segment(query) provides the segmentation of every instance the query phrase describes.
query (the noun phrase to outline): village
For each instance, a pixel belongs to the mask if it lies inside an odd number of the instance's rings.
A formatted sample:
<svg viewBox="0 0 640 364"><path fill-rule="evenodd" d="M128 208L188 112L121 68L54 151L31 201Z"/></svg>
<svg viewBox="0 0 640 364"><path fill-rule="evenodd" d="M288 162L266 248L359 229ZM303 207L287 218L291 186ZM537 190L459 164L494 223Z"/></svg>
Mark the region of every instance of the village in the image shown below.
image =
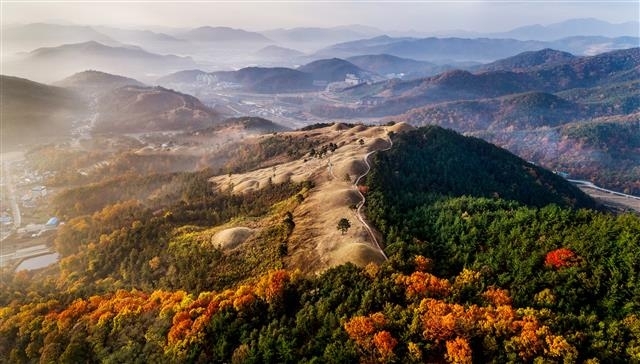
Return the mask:
<svg viewBox="0 0 640 364"><path fill-rule="evenodd" d="M52 247L55 231L61 223L57 217L48 216L48 207L53 195L44 183L48 178L52 176L52 172L39 173L28 168L20 155L13 158L3 158L2 171L0 205L0 268L13 267L16 271L24 269L28 270L41 268L56 261L59 257Z"/></svg>

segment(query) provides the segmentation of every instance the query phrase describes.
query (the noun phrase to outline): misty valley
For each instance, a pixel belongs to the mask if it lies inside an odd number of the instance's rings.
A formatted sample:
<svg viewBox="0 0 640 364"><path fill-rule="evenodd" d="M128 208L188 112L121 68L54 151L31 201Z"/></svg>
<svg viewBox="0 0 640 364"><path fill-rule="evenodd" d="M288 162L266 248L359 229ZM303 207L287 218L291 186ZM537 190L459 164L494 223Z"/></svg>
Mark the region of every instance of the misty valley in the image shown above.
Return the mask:
<svg viewBox="0 0 640 364"><path fill-rule="evenodd" d="M572 19L553 24L524 26L505 32L431 34L382 30L369 26L305 27L256 31L219 26L157 28L41 23L3 25L1 95L0 264L0 363L507 363L611 363L640 361L640 41L637 21L615 24L593 19Z"/></svg>

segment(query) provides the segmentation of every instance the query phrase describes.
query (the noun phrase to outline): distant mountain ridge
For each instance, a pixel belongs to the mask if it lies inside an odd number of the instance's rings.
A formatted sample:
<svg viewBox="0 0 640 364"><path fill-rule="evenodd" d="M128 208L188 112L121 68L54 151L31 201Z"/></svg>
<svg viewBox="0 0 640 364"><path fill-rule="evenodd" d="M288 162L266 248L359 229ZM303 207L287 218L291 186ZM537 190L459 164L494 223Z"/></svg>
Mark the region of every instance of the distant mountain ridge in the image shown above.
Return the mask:
<svg viewBox="0 0 640 364"><path fill-rule="evenodd" d="M296 70L310 74L311 74L315 80L321 80L329 82L343 81L346 75L350 74L361 77L366 77L370 73L345 60L337 58L318 60L302 66Z"/></svg>
<svg viewBox="0 0 640 364"><path fill-rule="evenodd" d="M193 68L196 64L192 58L172 55L161 55L148 52L138 47L111 47L95 41L81 43L67 44L56 47L48 47L36 49L23 56L19 61L5 64L4 68L9 72L20 75L31 75L31 78L51 82L59 80L71 74L88 69L99 69L109 73L122 73L138 78L148 78L150 73L165 73L178 69Z"/></svg>
<svg viewBox="0 0 640 364"><path fill-rule="evenodd" d="M290 63L298 61L302 61L306 56L306 54L295 49L288 48L275 45L270 45L260 49L253 54L256 58L258 60L262 62L277 62Z"/></svg>
<svg viewBox="0 0 640 364"><path fill-rule="evenodd" d="M30 24L20 25L3 28L2 40L6 52L6 47L21 51L29 51L37 48L48 47L55 47L63 44L80 43L93 41L102 43L106 45L115 46L121 45L118 41L107 35L96 30L91 26L66 25L43 23L32 23Z"/></svg>
<svg viewBox="0 0 640 364"><path fill-rule="evenodd" d="M528 71L535 67L540 67L569 62L577 58L572 54L547 48L539 51L530 51L521 53L517 55L500 60L474 68L475 71Z"/></svg>
<svg viewBox="0 0 640 364"><path fill-rule="evenodd" d="M442 63L453 61L470 61L489 62L508 57L527 51L536 51L548 48L580 54L587 55L636 46L640 43L640 37L622 37L614 38L585 36L557 40L550 42L546 41L484 38L438 38L434 37L424 38L395 38L387 36L378 37L336 44L316 52L314 56L318 58L335 57L347 58L354 56L372 54L386 54L423 61Z"/></svg>
<svg viewBox="0 0 640 364"><path fill-rule="evenodd" d="M437 73L436 69L442 71L442 67L430 62L413 60L414 59L402 58L387 54L378 54L374 55L365 55L349 57L346 60L361 68L383 75L394 74L400 75L400 73L409 74L421 75L425 76L431 73Z"/></svg>
<svg viewBox="0 0 640 364"><path fill-rule="evenodd" d="M246 30L227 27L218 27L204 26L202 27L196 28L180 34L180 37L191 41L204 42L249 42L264 43L271 42L273 41L259 33L246 31Z"/></svg>
<svg viewBox="0 0 640 364"><path fill-rule="evenodd" d="M640 33L640 22L636 21L632 21L616 24L592 18L581 18L579 19L570 19L562 22L550 24L545 26L538 24L519 27L503 33L493 33L489 36L496 37L506 37L518 39L535 40L554 40L576 36L594 36L613 37L636 36Z"/></svg>
<svg viewBox="0 0 640 364"><path fill-rule="evenodd" d="M340 42L350 41L367 38L384 34L384 31L376 28L354 25L356 26L343 26L327 28L315 27L302 27L286 29L274 29L261 32L265 36L281 44L297 48L302 48L306 50L316 49Z"/></svg>
<svg viewBox="0 0 640 364"><path fill-rule="evenodd" d="M249 67L234 71L223 71L210 73L219 80L240 84L244 88L251 91L267 93L306 91L317 89L313 84L313 78L311 74L288 68L280 67L267 68L261 67Z"/></svg>

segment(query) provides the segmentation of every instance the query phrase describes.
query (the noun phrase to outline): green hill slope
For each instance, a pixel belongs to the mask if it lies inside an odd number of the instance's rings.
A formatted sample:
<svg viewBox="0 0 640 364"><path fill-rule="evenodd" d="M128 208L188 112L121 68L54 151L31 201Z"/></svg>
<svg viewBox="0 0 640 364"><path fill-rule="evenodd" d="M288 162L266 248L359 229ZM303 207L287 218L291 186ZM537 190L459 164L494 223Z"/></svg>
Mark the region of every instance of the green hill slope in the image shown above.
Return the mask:
<svg viewBox="0 0 640 364"><path fill-rule="evenodd" d="M411 208L441 196L497 197L532 206L544 206L551 203L571 207L594 207L594 203L587 196L558 176L548 171L530 164L507 151L479 139L465 137L455 132L434 126L430 126L398 135L394 142L394 147L390 152L376 155L376 167L369 177L369 182L381 192L391 189L404 192L397 194L398 198L404 194L412 196L405 201L398 201L403 208Z"/></svg>

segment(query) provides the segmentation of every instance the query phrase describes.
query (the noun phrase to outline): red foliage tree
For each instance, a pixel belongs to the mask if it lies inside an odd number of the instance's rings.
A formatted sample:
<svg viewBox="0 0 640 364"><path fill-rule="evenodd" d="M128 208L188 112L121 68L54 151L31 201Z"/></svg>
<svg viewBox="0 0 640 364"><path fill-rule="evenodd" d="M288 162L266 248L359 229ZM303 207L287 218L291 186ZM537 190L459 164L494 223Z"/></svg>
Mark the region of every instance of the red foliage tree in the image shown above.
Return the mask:
<svg viewBox="0 0 640 364"><path fill-rule="evenodd" d="M545 266L553 268L558 269L571 266L577 263L578 257L574 252L569 249L565 248L561 248L550 251L545 257Z"/></svg>

